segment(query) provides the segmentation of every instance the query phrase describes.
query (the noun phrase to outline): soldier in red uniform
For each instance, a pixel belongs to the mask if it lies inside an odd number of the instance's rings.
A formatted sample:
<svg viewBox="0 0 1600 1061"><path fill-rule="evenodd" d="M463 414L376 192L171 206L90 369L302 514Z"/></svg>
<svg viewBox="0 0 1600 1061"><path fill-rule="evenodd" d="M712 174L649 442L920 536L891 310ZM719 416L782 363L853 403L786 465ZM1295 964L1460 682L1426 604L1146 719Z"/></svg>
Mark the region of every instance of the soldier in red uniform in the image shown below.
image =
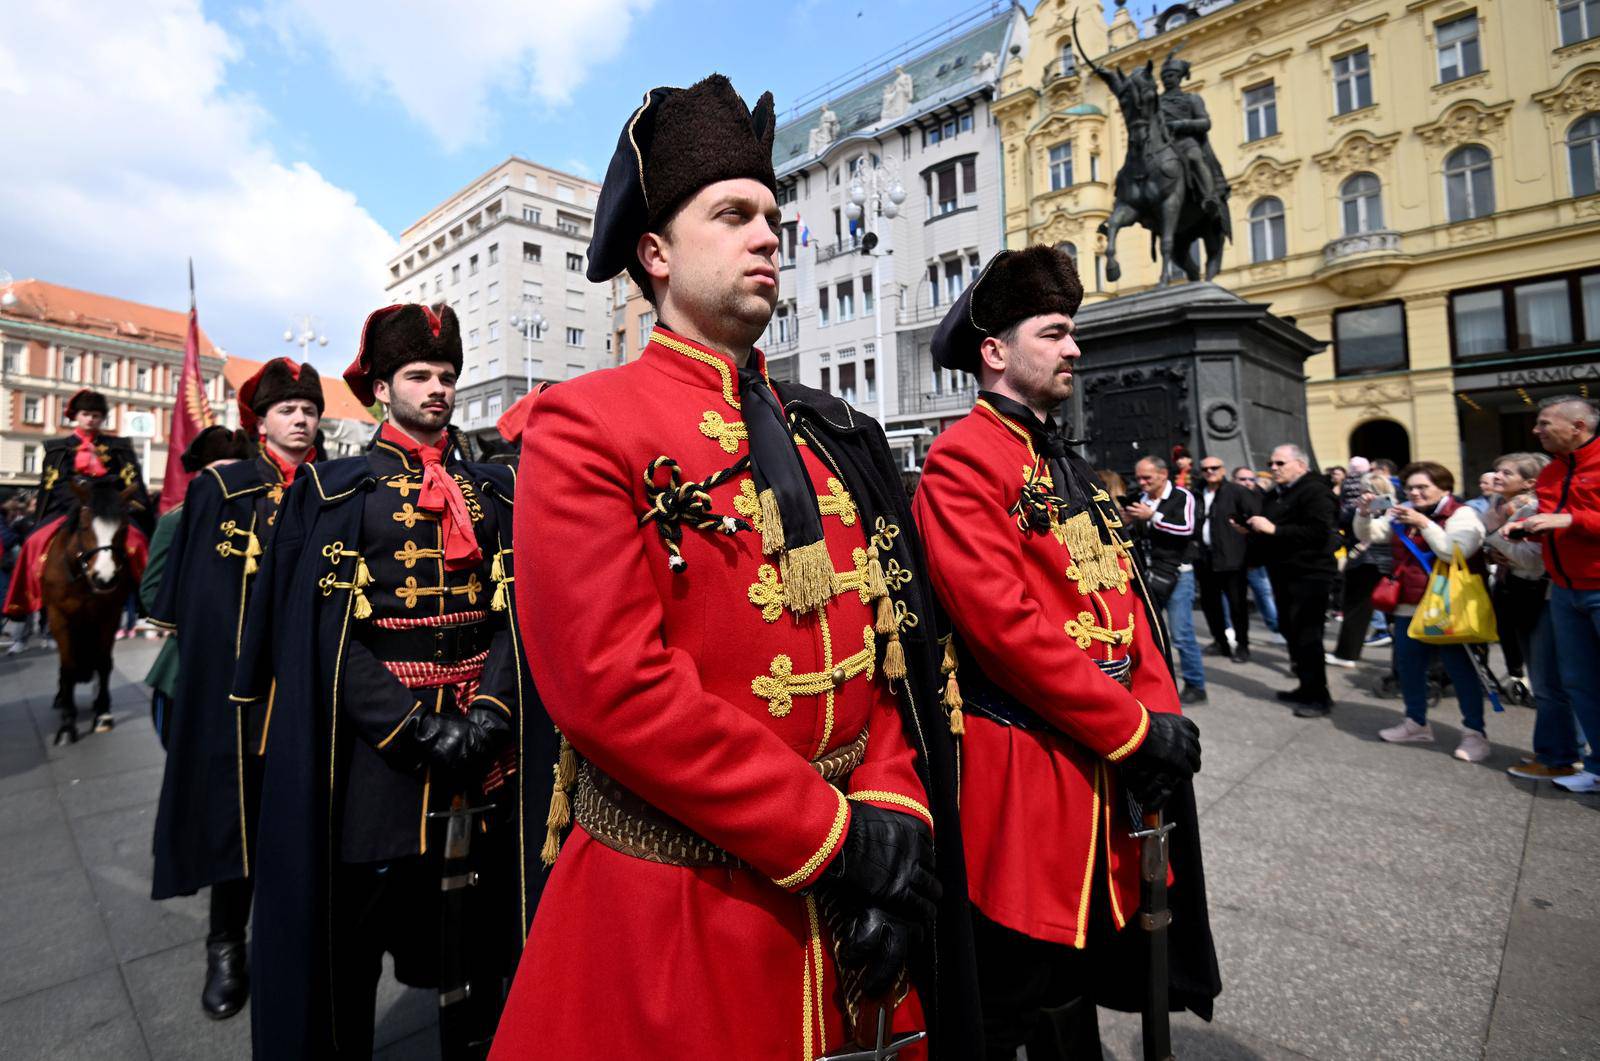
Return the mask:
<svg viewBox="0 0 1600 1061"><path fill-rule="evenodd" d="M1049 247L1000 253L955 304L934 336L933 355L940 366L976 374L982 389L973 412L942 434L929 451L914 507L932 578L954 630L946 665L960 682L946 697L961 704L962 811L988 1059L1009 1061L1023 1044L1030 1058L1100 1057L1095 1002L1138 1009L1142 994L1136 933L1122 931L1140 904L1139 850L1128 800L1142 813L1157 810L1179 786L1192 804L1188 781L1201 762L1197 729L1180 714L1176 689L1121 528L1118 508L1051 419L1068 395L1079 351L1072 336L1082 290L1072 258ZM1208 1015L1213 990L1175 979L1173 998ZM1203 935L1200 978L1216 976L1201 899L1200 913L1178 919ZM1175 968L1188 972L1190 955L1180 955Z"/></svg>
<svg viewBox="0 0 1600 1061"><path fill-rule="evenodd" d="M880 426L833 396L771 381L755 347L779 297L771 94L750 112L725 78L715 75L688 89L655 88L627 122L600 196L587 276L601 283L626 268L658 309L661 322L636 362L559 384L537 398L526 421L516 506L516 594L530 666L548 712L567 740L549 821L572 825L546 887L493 1049L496 1058L752 1058L809 1061L839 1049L889 1003L897 1032L928 1028L935 1057L971 1059L979 1049L949 730L936 701L937 663L928 588L903 493Z"/></svg>

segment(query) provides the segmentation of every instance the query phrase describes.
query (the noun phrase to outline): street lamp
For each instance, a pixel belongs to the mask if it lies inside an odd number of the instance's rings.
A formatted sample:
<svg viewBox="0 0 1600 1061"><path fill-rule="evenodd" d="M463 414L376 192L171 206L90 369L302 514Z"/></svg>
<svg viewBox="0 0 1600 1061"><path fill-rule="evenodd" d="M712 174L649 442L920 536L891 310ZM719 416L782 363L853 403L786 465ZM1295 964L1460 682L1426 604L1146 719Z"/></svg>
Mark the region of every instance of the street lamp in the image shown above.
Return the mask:
<svg viewBox="0 0 1600 1061"><path fill-rule="evenodd" d="M307 360L308 349L313 342L324 348L328 343L327 335L321 333L319 320L309 315L302 315L297 325L292 324L290 328L286 329L283 337L285 342L297 344L300 348L302 362Z"/></svg>
<svg viewBox="0 0 1600 1061"><path fill-rule="evenodd" d="M531 341L540 335L547 322L537 307L542 304L542 297L524 294L522 299L523 311L520 315L512 315L509 319L510 326L524 336L524 357L525 379L527 390L531 394L533 385L531 366Z"/></svg>
<svg viewBox="0 0 1600 1061"><path fill-rule="evenodd" d="M883 163L872 163L870 155L862 155L851 166L845 213L849 221L862 221L862 252L873 258L872 280L874 293L874 345L875 369L886 369L889 360L885 355L882 315L882 293L878 265L881 257L893 253L892 249L878 250L880 236L866 231L868 218L874 215L891 221L898 216L900 205L907 199L907 192L898 175L893 159L885 159ZM887 371L877 385L878 419L883 422L886 414Z"/></svg>

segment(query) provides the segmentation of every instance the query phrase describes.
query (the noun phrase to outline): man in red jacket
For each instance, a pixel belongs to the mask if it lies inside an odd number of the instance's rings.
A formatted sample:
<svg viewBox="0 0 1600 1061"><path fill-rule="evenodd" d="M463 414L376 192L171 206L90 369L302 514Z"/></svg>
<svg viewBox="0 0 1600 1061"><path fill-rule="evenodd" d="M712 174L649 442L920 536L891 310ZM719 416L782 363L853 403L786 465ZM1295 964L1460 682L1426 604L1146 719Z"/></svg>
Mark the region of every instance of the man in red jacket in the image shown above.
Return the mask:
<svg viewBox="0 0 1600 1061"><path fill-rule="evenodd" d="M1542 540L1546 568L1551 578L1550 616L1557 649L1561 681L1589 744L1582 771L1553 781L1572 792L1600 792L1600 669L1595 662L1600 656L1600 442L1595 441L1600 412L1590 399L1563 395L1542 401L1533 432L1553 458L1536 479L1539 513L1505 528L1506 538L1536 536Z"/></svg>
<svg viewBox="0 0 1600 1061"><path fill-rule="evenodd" d="M963 757L961 806L988 1059L1008 1061L1024 1043L1030 1059L1099 1056L1095 1001L1138 1009L1144 987L1135 966L1118 960L1136 933L1122 931L1140 904L1139 842L1131 836L1130 798L1142 812L1156 811L1181 786L1192 826L1190 778L1201 762L1197 728L1179 714L1179 697L1121 525L1120 510L1051 419L1070 392L1079 351L1072 334L1082 290L1072 258L1049 247L999 253L950 310L932 340L937 365L977 375L981 387L974 411L939 437L928 453L914 507L934 586L955 630L948 660L957 677ZM1201 934L1198 982L1174 982L1173 1001L1208 1015L1216 968L1201 900L1200 912L1174 920ZM1189 971L1188 952L1175 947L1176 966Z"/></svg>
<svg viewBox="0 0 1600 1061"><path fill-rule="evenodd" d="M587 276L602 283L626 269L658 309L660 322L637 361L557 385L536 399L523 428L517 511L516 595L530 667L544 703L566 740L550 817L554 833L572 819L541 900L494 1047L495 1058L751 1058L811 1061L840 1048L887 1003L900 1034L927 1027L935 1058L971 1058L977 1020L960 1016L976 985L958 986L965 897L949 735L933 691L937 670L926 585L904 498L880 427L830 395L771 382L755 346L779 297L771 94L750 111L726 79L716 74L688 89L654 88L626 123L598 202Z"/></svg>

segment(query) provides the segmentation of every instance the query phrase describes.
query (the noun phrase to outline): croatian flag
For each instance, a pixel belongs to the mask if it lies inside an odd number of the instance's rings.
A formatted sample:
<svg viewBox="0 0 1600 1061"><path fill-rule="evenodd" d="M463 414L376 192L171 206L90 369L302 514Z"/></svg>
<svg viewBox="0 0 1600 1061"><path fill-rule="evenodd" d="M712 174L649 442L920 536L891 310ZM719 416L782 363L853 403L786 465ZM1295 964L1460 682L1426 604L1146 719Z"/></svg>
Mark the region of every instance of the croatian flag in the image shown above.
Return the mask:
<svg viewBox="0 0 1600 1061"><path fill-rule="evenodd" d="M799 231L799 239L801 246L809 246L809 229L801 216L797 214L797 220Z"/></svg>

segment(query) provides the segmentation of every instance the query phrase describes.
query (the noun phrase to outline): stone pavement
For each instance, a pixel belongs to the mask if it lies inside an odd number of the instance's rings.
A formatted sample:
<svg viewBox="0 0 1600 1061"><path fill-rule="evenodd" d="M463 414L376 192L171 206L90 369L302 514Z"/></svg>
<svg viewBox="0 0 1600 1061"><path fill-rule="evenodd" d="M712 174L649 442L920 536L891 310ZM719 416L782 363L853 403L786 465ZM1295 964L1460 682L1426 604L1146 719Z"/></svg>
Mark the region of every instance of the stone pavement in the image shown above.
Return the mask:
<svg viewBox="0 0 1600 1061"><path fill-rule="evenodd" d="M1600 846L1600 797L1578 797L1508 778L1502 769L1528 749L1533 712L1513 707L1489 720L1494 758L1474 766L1451 758L1457 732L1450 702L1436 713L1437 746L1385 746L1373 734L1399 717L1398 704L1356 689L1377 679L1377 668L1333 673L1339 705L1331 721L1297 721L1270 694L1289 685L1282 647L1267 645L1245 666L1207 658L1212 700L1192 711L1204 732L1205 768L1197 780L1213 918L1225 985L1212 1025L1180 1017L1174 1039L1180 1059L1531 1059L1600 1057ZM0 661L0 1056L7 1060L240 1058L248 1056L248 1015L214 1024L198 1008L207 913L203 897L151 903L149 845L163 756L150 728L143 676L157 642L119 644L114 732L51 749L54 658L36 651ZM388 982L380 1000L380 1058L432 1057L432 998ZM1108 1059L1139 1059L1137 1016L1103 1013Z"/></svg>

